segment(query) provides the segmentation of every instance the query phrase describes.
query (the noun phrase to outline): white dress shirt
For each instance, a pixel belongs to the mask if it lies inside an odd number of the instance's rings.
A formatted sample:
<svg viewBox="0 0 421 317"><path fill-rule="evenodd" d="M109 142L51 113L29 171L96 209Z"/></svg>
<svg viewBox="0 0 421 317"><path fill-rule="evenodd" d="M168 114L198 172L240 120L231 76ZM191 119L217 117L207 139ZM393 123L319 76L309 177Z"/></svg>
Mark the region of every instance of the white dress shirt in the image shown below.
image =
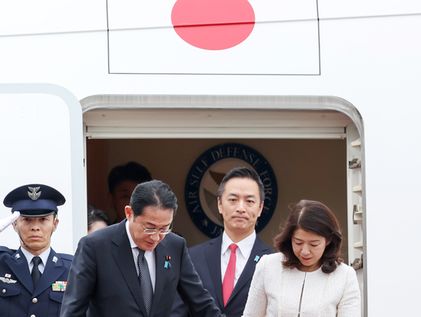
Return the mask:
<svg viewBox="0 0 421 317"><path fill-rule="evenodd" d="M235 273L234 286L235 286L244 268L251 253L256 237L255 230L253 233L239 242L235 243L238 247L236 251L236 268ZM229 247L233 242L224 231L222 238L221 251L221 278L223 282L223 280L228 264L231 252Z"/></svg>
<svg viewBox="0 0 421 317"><path fill-rule="evenodd" d="M41 259L42 261L38 266L40 272L43 273L51 250L51 248L49 248L43 252L39 255L38 255ZM32 272L33 265L32 260L34 256L33 254L32 254L23 247L21 247L21 250L27 260L29 269L29 272Z"/></svg>
<svg viewBox="0 0 421 317"><path fill-rule="evenodd" d="M155 260L154 251L145 251L144 255L147 262L153 289L155 292L156 271ZM139 252L138 247L131 236L129 229L129 224L127 220L125 225L127 234L127 235L129 239L130 245L132 251L134 263L136 270L137 274L139 275L137 260Z"/></svg>

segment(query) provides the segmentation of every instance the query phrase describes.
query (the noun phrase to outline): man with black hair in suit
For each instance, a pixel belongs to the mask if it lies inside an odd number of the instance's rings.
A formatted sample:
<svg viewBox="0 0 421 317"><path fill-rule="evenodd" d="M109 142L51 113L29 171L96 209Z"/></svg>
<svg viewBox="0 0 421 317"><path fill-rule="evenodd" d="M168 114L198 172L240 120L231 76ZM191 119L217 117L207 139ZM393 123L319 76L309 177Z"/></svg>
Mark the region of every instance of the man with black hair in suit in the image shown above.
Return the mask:
<svg viewBox="0 0 421 317"><path fill-rule="evenodd" d="M82 238L79 243L71 268L61 311L61 317L113 317L117 316L132 317L169 317L177 290L195 317L219 317L221 314L208 291L204 289L199 277L191 261L183 238L171 232L173 218L177 209L177 198L168 185L160 181L153 180L137 185L132 194L129 205L125 206L126 220L94 232Z"/></svg>
<svg viewBox="0 0 421 317"><path fill-rule="evenodd" d="M271 248L260 240L256 235L255 226L258 218L261 214L264 202L264 187L260 178L254 169L246 167L239 167L231 170L223 177L218 189L217 196L218 210L223 219L224 233L218 237L193 247L189 250L193 263L199 274L205 288L209 290L222 312L228 317L240 317L246 304L248 292L256 264L262 256L273 252ZM186 317L191 315L186 304L178 297L172 311L171 317Z"/></svg>

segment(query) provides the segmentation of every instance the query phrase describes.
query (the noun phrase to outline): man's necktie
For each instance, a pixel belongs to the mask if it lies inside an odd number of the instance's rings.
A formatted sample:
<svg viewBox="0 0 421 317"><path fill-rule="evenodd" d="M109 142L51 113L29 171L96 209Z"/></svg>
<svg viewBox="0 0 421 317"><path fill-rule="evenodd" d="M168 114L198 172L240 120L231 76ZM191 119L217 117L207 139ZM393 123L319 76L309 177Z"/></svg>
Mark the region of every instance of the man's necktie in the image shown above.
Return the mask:
<svg viewBox="0 0 421 317"><path fill-rule="evenodd" d="M142 293L142 295L147 312L148 316L150 314L150 310L152 305L153 293L152 283L151 280L147 262L144 256L144 251L140 249L137 250L139 250L139 254L137 260L137 262L139 270L139 280Z"/></svg>
<svg viewBox="0 0 421 317"><path fill-rule="evenodd" d="M234 288L235 271L236 267L236 249L239 247L235 244L231 244L229 247L230 251L230 256L226 271L224 277L222 286L224 307L226 305L229 299Z"/></svg>
<svg viewBox="0 0 421 317"><path fill-rule="evenodd" d="M31 275L33 282L34 287L35 287L40 277L41 277L41 273L39 269L39 264L43 262L39 256L35 256L32 260L33 266L32 270Z"/></svg>

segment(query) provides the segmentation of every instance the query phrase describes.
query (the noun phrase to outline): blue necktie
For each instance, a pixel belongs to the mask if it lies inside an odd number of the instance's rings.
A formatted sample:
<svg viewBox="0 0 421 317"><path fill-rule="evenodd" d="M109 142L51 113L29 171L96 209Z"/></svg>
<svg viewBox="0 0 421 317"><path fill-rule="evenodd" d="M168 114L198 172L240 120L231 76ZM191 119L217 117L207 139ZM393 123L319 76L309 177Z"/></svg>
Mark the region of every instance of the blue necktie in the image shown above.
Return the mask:
<svg viewBox="0 0 421 317"><path fill-rule="evenodd" d="M142 295L148 316L150 314L151 306L152 306L153 292L152 284L149 271L147 262L144 256L144 251L138 248L139 252L137 262L139 270L139 281L142 293Z"/></svg>

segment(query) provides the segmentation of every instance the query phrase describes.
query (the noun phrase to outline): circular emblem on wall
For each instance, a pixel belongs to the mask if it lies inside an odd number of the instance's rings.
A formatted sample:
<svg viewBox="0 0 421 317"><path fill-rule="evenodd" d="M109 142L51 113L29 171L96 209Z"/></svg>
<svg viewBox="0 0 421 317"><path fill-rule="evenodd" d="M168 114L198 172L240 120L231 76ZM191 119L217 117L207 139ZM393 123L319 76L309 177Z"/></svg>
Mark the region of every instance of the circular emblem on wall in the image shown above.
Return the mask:
<svg viewBox="0 0 421 317"><path fill-rule="evenodd" d="M265 197L264 205L262 213L257 222L256 227L257 232L261 231L267 224L270 220L274 212L276 206L278 189L275 175L272 168L269 163L259 152L248 146L242 144L232 143L225 143L213 147L207 150L198 157L192 166L187 176L185 187L185 198L187 210L192 220L196 227L209 237L214 238L221 234L223 230L223 224L217 208L217 198L216 193L219 185L226 173L234 167L245 166L253 168L259 175L264 185Z"/></svg>

